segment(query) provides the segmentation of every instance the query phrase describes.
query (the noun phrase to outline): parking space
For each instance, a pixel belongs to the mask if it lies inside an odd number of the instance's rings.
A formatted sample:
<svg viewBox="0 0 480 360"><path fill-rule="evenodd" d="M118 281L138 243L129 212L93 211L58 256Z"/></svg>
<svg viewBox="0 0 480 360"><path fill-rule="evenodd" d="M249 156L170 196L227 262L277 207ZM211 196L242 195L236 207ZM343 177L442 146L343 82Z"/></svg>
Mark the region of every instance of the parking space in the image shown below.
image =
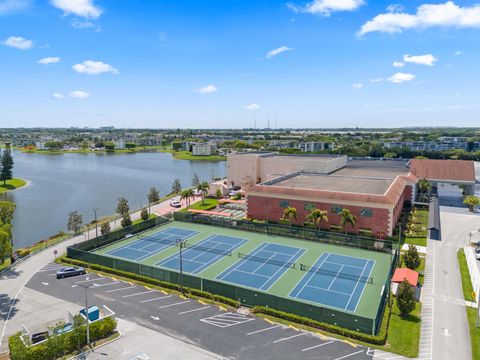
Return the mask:
<svg viewBox="0 0 480 360"><path fill-rule="evenodd" d="M223 307L134 284L111 277L106 277L88 273L84 275L58 280L50 275L58 269L54 266L48 266L38 272L28 283L26 287L72 302L82 305L84 300L84 289L78 284L89 284L89 304L106 305L115 311L118 317L133 321L156 331L169 334L181 339L186 339L200 347L230 359L323 359L327 360L372 359L373 352L368 348L361 346L353 346L342 341L316 334L301 331L295 328L268 322L260 318L247 314L229 310Z"/></svg>

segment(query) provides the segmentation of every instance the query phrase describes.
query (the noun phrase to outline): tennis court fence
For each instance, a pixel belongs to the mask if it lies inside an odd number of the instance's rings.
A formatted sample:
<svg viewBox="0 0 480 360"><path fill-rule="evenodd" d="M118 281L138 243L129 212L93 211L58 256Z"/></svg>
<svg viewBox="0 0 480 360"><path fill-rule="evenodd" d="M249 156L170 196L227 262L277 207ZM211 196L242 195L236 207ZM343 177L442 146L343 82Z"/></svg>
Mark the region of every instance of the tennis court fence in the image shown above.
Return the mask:
<svg viewBox="0 0 480 360"><path fill-rule="evenodd" d="M265 222L257 222L246 220L226 218L207 215L181 212L175 212L172 217L178 221L195 223L218 226L234 229L261 233L273 236L284 236L297 238L312 241L336 245L360 248L374 251L385 252L390 254L399 252L399 246L398 242L384 239L378 239L353 235L336 233L325 231Z"/></svg>
<svg viewBox="0 0 480 360"><path fill-rule="evenodd" d="M115 258L100 254L92 253L81 248L77 245L67 247L67 256L72 259L80 260L91 264L95 264L175 284L183 283L184 286L208 292L237 300L244 306L265 306L330 324L376 336L381 319L358 316L351 313L310 304L273 295L263 292L223 283L219 281L205 279L184 273L182 278L178 272L147 265L131 261ZM378 315L384 315L382 310Z"/></svg>

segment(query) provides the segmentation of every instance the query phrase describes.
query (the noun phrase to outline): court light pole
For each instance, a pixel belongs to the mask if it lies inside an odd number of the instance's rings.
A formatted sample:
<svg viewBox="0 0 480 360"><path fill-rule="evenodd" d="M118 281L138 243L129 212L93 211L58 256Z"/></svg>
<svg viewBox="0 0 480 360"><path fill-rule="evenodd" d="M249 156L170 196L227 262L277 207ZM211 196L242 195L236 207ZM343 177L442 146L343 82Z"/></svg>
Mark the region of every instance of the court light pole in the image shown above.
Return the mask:
<svg viewBox="0 0 480 360"><path fill-rule="evenodd" d="M180 290L182 294L184 293L183 282L183 249L185 246L186 242L187 241L180 238L177 241L177 243L179 247L179 266L180 276L179 280L180 286Z"/></svg>
<svg viewBox="0 0 480 360"><path fill-rule="evenodd" d="M97 214L98 208L94 208L93 210L94 212L95 226L96 236L98 239L98 229Z"/></svg>

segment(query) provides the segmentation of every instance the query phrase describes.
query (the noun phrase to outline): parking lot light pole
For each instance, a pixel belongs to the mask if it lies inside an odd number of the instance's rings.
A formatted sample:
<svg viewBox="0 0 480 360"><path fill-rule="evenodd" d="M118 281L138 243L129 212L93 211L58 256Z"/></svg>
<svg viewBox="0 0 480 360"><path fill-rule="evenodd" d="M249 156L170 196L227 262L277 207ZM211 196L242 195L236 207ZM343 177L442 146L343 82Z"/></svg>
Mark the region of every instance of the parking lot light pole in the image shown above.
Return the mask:
<svg viewBox="0 0 480 360"><path fill-rule="evenodd" d="M98 239L98 229L97 214L98 208L94 208L93 211L94 211L95 221L95 226L96 236Z"/></svg>
<svg viewBox="0 0 480 360"><path fill-rule="evenodd" d="M86 325L86 334L87 346L90 346L90 341L89 322L88 303L88 288L96 285L86 284L76 284L71 287L74 287L79 286L84 288L85 292L85 305Z"/></svg>

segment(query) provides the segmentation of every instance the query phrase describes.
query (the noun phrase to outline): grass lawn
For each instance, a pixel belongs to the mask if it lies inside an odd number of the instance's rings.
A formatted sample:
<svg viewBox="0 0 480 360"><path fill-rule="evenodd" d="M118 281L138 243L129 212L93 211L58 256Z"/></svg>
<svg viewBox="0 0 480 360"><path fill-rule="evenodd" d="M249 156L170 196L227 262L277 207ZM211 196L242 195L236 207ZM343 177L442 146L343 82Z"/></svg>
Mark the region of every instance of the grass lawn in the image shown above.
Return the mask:
<svg viewBox="0 0 480 360"><path fill-rule="evenodd" d="M426 240L428 229L428 209L417 209L415 214L411 213L415 218L412 229L409 233L405 232L405 243L414 245L419 246L427 246L427 240Z"/></svg>
<svg viewBox="0 0 480 360"><path fill-rule="evenodd" d="M191 204L190 209L201 210L211 210L217 207L218 203L218 200L216 199L205 198L203 202L203 204L201 200L195 203ZM187 211L186 208L185 211Z"/></svg>
<svg viewBox="0 0 480 360"><path fill-rule="evenodd" d="M21 256L19 257L23 257L30 254L43 248L57 243L62 241L71 236L70 234L65 233L61 233L56 235L55 235L45 240L42 240L28 247L16 249L15 251Z"/></svg>
<svg viewBox="0 0 480 360"><path fill-rule="evenodd" d="M477 309L468 307L465 309L467 310L467 314L469 325L471 341L472 353L472 359L476 360L480 360L480 327L476 329L476 323Z"/></svg>
<svg viewBox="0 0 480 360"><path fill-rule="evenodd" d="M10 259L5 260L1 265L0 263L0 272L6 268L10 265Z"/></svg>
<svg viewBox="0 0 480 360"><path fill-rule="evenodd" d="M467 264L466 259L466 257L463 249L459 249L457 253L457 256L461 275L462 281L462 285L464 297L465 300L470 301L474 301L473 296L473 289Z"/></svg>
<svg viewBox="0 0 480 360"><path fill-rule="evenodd" d="M172 153L175 159L182 160L204 161L225 161L227 157L223 156L216 155L206 156L193 156L191 152L187 151L166 151Z"/></svg>
<svg viewBox="0 0 480 360"><path fill-rule="evenodd" d="M419 273L419 277L418 281L422 286L424 283L424 277L425 263L425 259L424 257L420 257L420 264L418 268L414 270L417 271ZM406 267L403 260L406 252L402 250L401 255L401 263L400 267Z"/></svg>
<svg viewBox="0 0 480 360"><path fill-rule="evenodd" d="M138 224L144 221L146 221L140 218L138 219L134 221L133 221L132 225ZM156 218L158 216L155 214L150 214L148 219Z"/></svg>
<svg viewBox="0 0 480 360"><path fill-rule="evenodd" d="M421 303L416 303L416 309L410 314L406 318L402 318L395 302L390 319L390 323L388 331L387 343L382 349L386 351L392 352L409 357L417 357L419 350L420 331L421 323L420 315L421 309Z"/></svg>
<svg viewBox="0 0 480 360"><path fill-rule="evenodd" d="M26 185L26 181L22 179L16 178L14 178L10 180L7 180L5 186L3 182L4 181L0 182L0 193L5 192L10 190L14 190L22 187Z"/></svg>

